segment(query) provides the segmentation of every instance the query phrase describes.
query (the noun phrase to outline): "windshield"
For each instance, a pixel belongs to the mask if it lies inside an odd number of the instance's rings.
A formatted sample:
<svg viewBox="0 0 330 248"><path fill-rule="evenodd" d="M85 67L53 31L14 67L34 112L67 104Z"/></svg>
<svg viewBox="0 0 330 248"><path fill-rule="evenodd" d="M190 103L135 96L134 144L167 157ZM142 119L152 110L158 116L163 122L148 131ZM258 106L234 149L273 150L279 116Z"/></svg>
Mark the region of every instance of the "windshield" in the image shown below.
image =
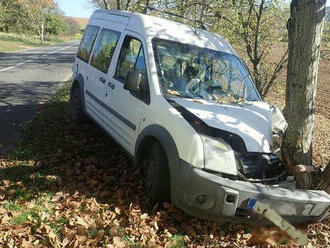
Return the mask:
<svg viewBox="0 0 330 248"><path fill-rule="evenodd" d="M214 100L220 102L260 101L259 96L246 69L236 56L222 52L167 40L153 38L153 46L156 58L158 73L161 83L168 94L184 97L210 100Z"/></svg>

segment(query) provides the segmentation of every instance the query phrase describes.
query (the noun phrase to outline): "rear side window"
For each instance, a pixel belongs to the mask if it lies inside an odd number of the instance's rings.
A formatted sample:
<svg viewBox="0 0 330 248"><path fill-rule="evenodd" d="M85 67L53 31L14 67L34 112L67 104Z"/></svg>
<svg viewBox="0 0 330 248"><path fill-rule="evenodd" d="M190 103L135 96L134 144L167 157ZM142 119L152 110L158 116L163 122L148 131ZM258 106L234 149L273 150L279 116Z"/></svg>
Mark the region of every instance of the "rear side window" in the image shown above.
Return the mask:
<svg viewBox="0 0 330 248"><path fill-rule="evenodd" d="M143 85L147 85L148 83L146 67L143 49L142 45L140 41L131 37L126 37L126 38L122 47L122 48L118 62L116 71L115 76L118 80L123 81L125 80L127 72L130 71L137 71L141 73L142 75L141 80L141 84Z"/></svg>
<svg viewBox="0 0 330 248"><path fill-rule="evenodd" d="M95 46L91 60L91 65L96 68L105 73L107 73L111 60L118 42L120 35L120 33L115 31L103 29L102 30L96 43L95 42Z"/></svg>
<svg viewBox="0 0 330 248"><path fill-rule="evenodd" d="M98 33L99 29L99 27L88 25L86 28L85 32L79 47L77 55L79 58L86 62L88 62L92 48Z"/></svg>

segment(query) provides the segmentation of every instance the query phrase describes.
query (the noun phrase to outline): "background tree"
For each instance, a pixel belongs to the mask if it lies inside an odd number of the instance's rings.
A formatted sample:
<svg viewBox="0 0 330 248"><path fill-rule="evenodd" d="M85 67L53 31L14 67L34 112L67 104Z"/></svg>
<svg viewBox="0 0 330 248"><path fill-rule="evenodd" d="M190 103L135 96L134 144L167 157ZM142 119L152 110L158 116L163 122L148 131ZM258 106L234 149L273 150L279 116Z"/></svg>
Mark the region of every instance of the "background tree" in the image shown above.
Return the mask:
<svg viewBox="0 0 330 248"><path fill-rule="evenodd" d="M22 32L27 29L26 28L26 24L27 16L22 5L21 6L20 0L0 0L0 31L5 32L15 31L16 32Z"/></svg>
<svg viewBox="0 0 330 248"><path fill-rule="evenodd" d="M30 26L34 31L36 31L39 36L41 43L44 42L44 38L46 21L47 16L51 14L59 14L60 11L55 1L53 0L20 0L21 5L23 6L27 15Z"/></svg>
<svg viewBox="0 0 330 248"><path fill-rule="evenodd" d="M211 31L218 33L229 40L243 57L245 57L249 63L258 91L262 96L266 96L270 89L275 84L276 80L280 73L285 67L287 60L287 47L286 43L281 41L285 40L287 35L285 25L286 21L289 16L288 6L284 1L276 0L196 0L166 0L159 2L152 2L152 5L163 11L163 17L186 23L195 27L205 27ZM274 46L281 46L283 49L278 49L281 53L278 60L270 64L269 59L270 53ZM167 15L167 11L186 18L184 19Z"/></svg>
<svg viewBox="0 0 330 248"><path fill-rule="evenodd" d="M293 0L291 3L291 15L288 22L289 40L289 55L286 90L286 106L285 115L288 123L288 127L285 133L282 148L282 156L289 168L293 167L300 164L305 165L312 165L312 137L314 124L315 102L316 90L322 31L324 21L325 13L326 0Z"/></svg>
<svg viewBox="0 0 330 248"><path fill-rule="evenodd" d="M148 5L153 1L151 0L89 0L97 7L107 9L127 10L138 12L145 12L145 9L142 5L150 6Z"/></svg>
<svg viewBox="0 0 330 248"><path fill-rule="evenodd" d="M65 21L67 26L66 33L69 35L76 34L80 32L82 28L81 27L79 23L74 19L70 17L64 17L64 21Z"/></svg>
<svg viewBox="0 0 330 248"><path fill-rule="evenodd" d="M67 28L68 30L68 25L67 23L62 16L54 14L49 14L46 16L45 23L45 32L51 34L53 34L57 35L66 32Z"/></svg>
<svg viewBox="0 0 330 248"><path fill-rule="evenodd" d="M65 32L67 24L64 21L62 12L59 8L54 0L0 0L0 31L6 32L27 33L34 33L39 35L41 42L43 42L45 33L58 35Z"/></svg>
<svg viewBox="0 0 330 248"><path fill-rule="evenodd" d="M223 28L225 31L225 35L235 44L242 47L247 56L257 89L262 96L266 96L270 89L274 84L276 79L284 67L287 61L287 51L286 44L279 42L286 36L284 23L286 22L288 16L287 7L283 1L255 0L241 1L243 0L234 0L230 1L225 1L219 10L215 14L218 18L220 24L214 29L220 32ZM271 50L280 45L282 46L283 53L279 56L280 58L275 64L267 63Z"/></svg>

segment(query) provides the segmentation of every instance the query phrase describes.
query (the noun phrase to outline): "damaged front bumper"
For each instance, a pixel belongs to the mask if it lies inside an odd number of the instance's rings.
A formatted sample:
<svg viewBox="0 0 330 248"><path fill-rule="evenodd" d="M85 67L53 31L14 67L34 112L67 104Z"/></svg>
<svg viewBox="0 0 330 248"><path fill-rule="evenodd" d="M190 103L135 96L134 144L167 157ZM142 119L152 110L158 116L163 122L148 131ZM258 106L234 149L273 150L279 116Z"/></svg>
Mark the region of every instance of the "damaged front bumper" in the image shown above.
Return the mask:
<svg viewBox="0 0 330 248"><path fill-rule="evenodd" d="M181 160L180 173L180 180L176 183L175 196L172 200L175 205L192 215L202 218L217 221L226 221L253 222L255 219L251 211L249 211L247 206L249 199L255 199L268 205L285 219L292 223L298 223L317 222L323 219L330 208L330 197L325 191L303 190L283 188L276 186L266 185L241 181L228 179L193 167Z"/></svg>

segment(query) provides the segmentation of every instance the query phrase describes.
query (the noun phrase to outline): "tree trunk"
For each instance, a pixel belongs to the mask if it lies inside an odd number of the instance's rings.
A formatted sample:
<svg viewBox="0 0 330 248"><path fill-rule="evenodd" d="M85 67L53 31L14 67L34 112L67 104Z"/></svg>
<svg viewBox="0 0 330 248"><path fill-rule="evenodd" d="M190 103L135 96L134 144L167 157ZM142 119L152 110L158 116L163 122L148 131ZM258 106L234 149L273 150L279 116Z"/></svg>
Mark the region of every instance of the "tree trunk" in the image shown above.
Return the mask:
<svg viewBox="0 0 330 248"><path fill-rule="evenodd" d="M110 2L109 4L108 0L103 0L104 5L105 9L111 9Z"/></svg>
<svg viewBox="0 0 330 248"><path fill-rule="evenodd" d="M41 27L41 29L40 38L42 44L44 41L44 23L42 20Z"/></svg>
<svg viewBox="0 0 330 248"><path fill-rule="evenodd" d="M329 194L330 194L330 160L328 164L322 173L321 174L320 182L319 187L320 190L324 190L325 191Z"/></svg>
<svg viewBox="0 0 330 248"><path fill-rule="evenodd" d="M121 4L120 0L116 0L116 2L117 10L121 10Z"/></svg>
<svg viewBox="0 0 330 248"><path fill-rule="evenodd" d="M325 13L326 0L292 0L291 5L291 15L288 22L289 42L289 51L286 92L286 104L285 115L288 123L288 127L285 133L282 146L282 153L284 161L291 170L297 164L308 165L312 165L312 138L314 123L315 101L320 50L322 31L324 21Z"/></svg>

